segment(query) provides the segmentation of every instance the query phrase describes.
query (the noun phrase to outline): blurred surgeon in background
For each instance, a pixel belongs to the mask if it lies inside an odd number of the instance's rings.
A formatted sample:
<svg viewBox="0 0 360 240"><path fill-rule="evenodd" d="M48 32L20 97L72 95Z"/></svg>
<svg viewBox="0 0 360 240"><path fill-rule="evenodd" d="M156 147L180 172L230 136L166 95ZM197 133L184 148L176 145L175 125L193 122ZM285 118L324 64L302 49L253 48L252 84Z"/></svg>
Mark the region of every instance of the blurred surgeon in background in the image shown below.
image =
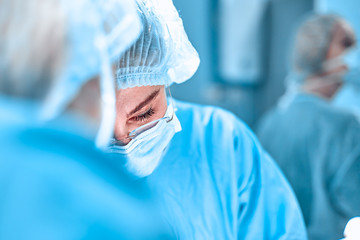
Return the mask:
<svg viewBox="0 0 360 240"><path fill-rule="evenodd" d="M144 29L135 43L122 56L119 61L116 74L117 91L116 96L117 113L113 140L108 150L116 163L125 163L128 170L140 178L146 178L162 207L162 213L177 230L179 239L306 239L306 233L301 213L294 195L287 182L273 161L261 147L249 129L232 114L221 109L208 106L200 106L171 99L170 84L186 82L195 73L199 64L198 54L189 41L183 27L182 21L170 0L136 0Z"/></svg>
<svg viewBox="0 0 360 240"><path fill-rule="evenodd" d="M277 107L266 114L260 122L258 128L258 135L265 148L279 164L295 191L301 206L310 239L341 239L346 222L352 217L360 214L360 147L360 125L353 115L333 106L333 99L346 81L351 70L351 65L348 65L348 58L354 51L355 39L354 32L347 22L335 15L330 14L322 15L313 14L307 17L302 23L297 32L293 49L292 70L287 80L288 90Z"/></svg>
<svg viewBox="0 0 360 240"><path fill-rule="evenodd" d="M334 105L343 109L351 112L356 115L357 119L360 120L360 53L359 48L360 20L359 16L360 12L360 1L352 0L337 1L335 0L319 0L316 7L317 11L324 12L330 12L332 11L338 13L348 21L352 26L357 35L357 46L355 46L345 59L348 67L349 71L345 77L344 85L336 94L333 101Z"/></svg>
<svg viewBox="0 0 360 240"><path fill-rule="evenodd" d="M0 0L0 133L1 154L0 162L0 239L170 239L166 229L152 210L156 208L151 205L149 191L144 184L130 176L120 167L111 165L105 155L95 148L94 139L96 132L91 139L84 136L85 127L90 120L84 122L80 115L91 115L85 107L80 98L72 104L73 111L64 111L86 82L92 82L93 86L100 83L98 96L102 97L104 103L100 105L100 98L91 101L102 107L98 112L109 118L111 127L115 119L110 120L111 115L115 116L115 94L113 84L112 64L138 35L141 28L135 8L130 1L115 0L94 1L76 0L72 1L52 0ZM97 144L101 145L112 130L102 124L97 135ZM42 120L54 118L57 114L64 115L56 121L46 123ZM86 86L80 92L88 91L94 87Z"/></svg>

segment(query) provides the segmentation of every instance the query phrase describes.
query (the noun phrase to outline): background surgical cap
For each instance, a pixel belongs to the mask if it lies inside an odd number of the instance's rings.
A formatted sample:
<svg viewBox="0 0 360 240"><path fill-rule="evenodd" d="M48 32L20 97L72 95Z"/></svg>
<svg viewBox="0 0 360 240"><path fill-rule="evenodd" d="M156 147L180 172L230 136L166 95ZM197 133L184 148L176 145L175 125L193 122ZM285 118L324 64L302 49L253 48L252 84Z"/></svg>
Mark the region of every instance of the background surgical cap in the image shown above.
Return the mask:
<svg viewBox="0 0 360 240"><path fill-rule="evenodd" d="M190 42L185 32L182 21L171 0L137 0L138 10L140 14L143 27L143 30L135 44L125 52L118 62L117 79L117 85L118 89L124 89L138 86L161 85L169 85L173 83L181 83L191 78L198 68L200 60L198 55L195 49Z"/></svg>
<svg viewBox="0 0 360 240"><path fill-rule="evenodd" d="M299 73L304 74L308 74L317 73L321 71L323 62L325 61L329 46L332 39L334 29L335 25L341 20L337 15L331 14L321 15L315 14L308 17L306 21L302 23L296 35L294 49L292 58L293 62L293 71Z"/></svg>

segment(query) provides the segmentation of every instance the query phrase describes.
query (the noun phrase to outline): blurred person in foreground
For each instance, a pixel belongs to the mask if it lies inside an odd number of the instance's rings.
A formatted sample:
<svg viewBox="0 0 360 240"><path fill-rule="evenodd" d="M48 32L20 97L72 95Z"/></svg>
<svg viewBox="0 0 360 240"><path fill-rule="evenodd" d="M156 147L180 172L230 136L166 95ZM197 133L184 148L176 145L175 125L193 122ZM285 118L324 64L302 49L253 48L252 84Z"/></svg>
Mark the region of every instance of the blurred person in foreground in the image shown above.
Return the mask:
<svg viewBox="0 0 360 240"><path fill-rule="evenodd" d="M349 60L355 49L355 38L353 30L346 21L335 15L329 14L323 15L313 14L303 21L297 32L293 52L292 71L287 80L288 88L286 93L277 106L263 117L258 126L258 136L264 147L278 163L293 187L301 206L310 239L338 239L342 237L342 233L346 223L350 218L360 214L360 173L360 125L353 115L334 106L333 100L337 93L348 80L352 70Z"/></svg>
<svg viewBox="0 0 360 240"><path fill-rule="evenodd" d="M113 86L112 64L138 35L141 28L138 17L132 2L119 0L90 1L80 0L67 1L57 0L0 0L0 133L1 154L0 162L0 239L169 239L168 230L153 211L149 191L144 183L133 178L120 167L112 165L103 153L95 148L94 139L99 146L106 142L113 125L115 113L115 94ZM106 119L102 119L98 133L86 133L91 120L96 123L101 112ZM98 92L90 101L84 99L90 92ZM61 115L56 121L47 121ZM69 104L73 110L66 110ZM76 101L72 102L77 95Z"/></svg>
<svg viewBox="0 0 360 240"><path fill-rule="evenodd" d="M114 138L108 149L116 163L125 163L129 170L140 178L146 178L157 198L164 216L178 231L179 239L306 239L306 233L299 207L291 188L273 161L263 150L256 139L246 125L232 114L222 109L181 102L171 98L170 84L186 82L196 71L199 64L198 54L188 39L183 27L182 21L172 2L168 0L136 0L144 29L138 39L122 56L118 63L116 75L117 90L116 97L117 114L115 125Z"/></svg>

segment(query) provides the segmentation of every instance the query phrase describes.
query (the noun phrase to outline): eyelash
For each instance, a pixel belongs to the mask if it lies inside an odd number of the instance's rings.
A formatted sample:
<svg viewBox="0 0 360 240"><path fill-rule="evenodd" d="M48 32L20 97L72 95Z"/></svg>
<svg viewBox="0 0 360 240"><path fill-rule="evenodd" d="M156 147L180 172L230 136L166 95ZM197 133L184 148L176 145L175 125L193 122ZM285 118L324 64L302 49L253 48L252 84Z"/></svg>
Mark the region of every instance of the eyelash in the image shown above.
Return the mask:
<svg viewBox="0 0 360 240"><path fill-rule="evenodd" d="M140 115L134 117L134 120L137 121L142 121L140 122L144 121L154 115L155 112L151 107L148 111Z"/></svg>

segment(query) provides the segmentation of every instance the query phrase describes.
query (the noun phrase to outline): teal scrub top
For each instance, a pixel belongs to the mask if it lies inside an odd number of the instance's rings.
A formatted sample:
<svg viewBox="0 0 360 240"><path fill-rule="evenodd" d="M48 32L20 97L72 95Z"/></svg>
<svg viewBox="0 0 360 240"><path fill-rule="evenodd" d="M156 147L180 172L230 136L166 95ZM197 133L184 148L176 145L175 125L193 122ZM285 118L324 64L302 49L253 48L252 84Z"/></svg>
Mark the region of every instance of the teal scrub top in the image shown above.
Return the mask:
<svg viewBox="0 0 360 240"><path fill-rule="evenodd" d="M176 100L177 115L182 126L182 131L175 134L159 167L147 178L150 186L156 194L158 203L169 223L176 227L179 239L307 239L306 232L300 208L294 194L287 181L272 159L262 148L256 138L246 125L230 113L217 108L185 103Z"/></svg>
<svg viewBox="0 0 360 240"><path fill-rule="evenodd" d="M314 95L300 93L284 108L277 107L266 114L259 124L257 131L259 138L264 146L277 162L294 189L303 212L308 232L309 239L338 239L343 237L343 231L348 220L352 217L360 215L360 125L355 116L341 109L334 107L326 100Z"/></svg>

